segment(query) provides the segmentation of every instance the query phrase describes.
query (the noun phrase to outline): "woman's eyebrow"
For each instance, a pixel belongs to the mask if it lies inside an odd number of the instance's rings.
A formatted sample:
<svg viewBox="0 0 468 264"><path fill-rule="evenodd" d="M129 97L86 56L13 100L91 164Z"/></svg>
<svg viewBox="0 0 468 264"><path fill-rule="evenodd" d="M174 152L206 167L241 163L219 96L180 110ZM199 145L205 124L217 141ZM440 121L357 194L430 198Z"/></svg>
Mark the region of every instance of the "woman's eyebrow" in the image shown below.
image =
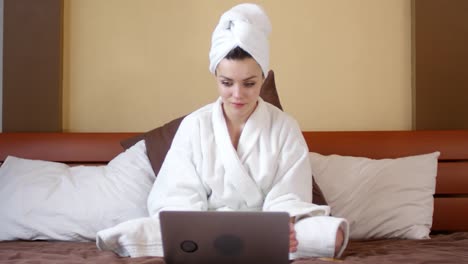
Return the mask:
<svg viewBox="0 0 468 264"><path fill-rule="evenodd" d="M243 80L243 81L247 81L249 80L257 77L258 76L255 75L251 76ZM232 81L232 79L222 75L219 76L219 77L227 80Z"/></svg>
<svg viewBox="0 0 468 264"><path fill-rule="evenodd" d="M258 76L254 75L245 79L243 80L245 81L249 81L247 80L253 79L257 77Z"/></svg>
<svg viewBox="0 0 468 264"><path fill-rule="evenodd" d="M221 75L219 77L224 79L227 80L231 81L233 80L225 76Z"/></svg>

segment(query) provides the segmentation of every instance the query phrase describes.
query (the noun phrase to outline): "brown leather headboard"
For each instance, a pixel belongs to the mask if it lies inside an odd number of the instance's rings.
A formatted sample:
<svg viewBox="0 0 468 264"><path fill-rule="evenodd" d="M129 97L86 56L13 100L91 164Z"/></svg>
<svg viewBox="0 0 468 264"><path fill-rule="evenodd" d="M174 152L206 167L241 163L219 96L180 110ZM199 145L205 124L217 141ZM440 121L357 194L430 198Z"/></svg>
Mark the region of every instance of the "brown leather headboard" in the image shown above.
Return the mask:
<svg viewBox="0 0 468 264"><path fill-rule="evenodd" d="M120 141L136 135L138 133L0 133L0 162L3 162L8 155L31 159L39 159L67 163L71 164L74 163L106 163L123 151L123 149L120 145Z"/></svg>

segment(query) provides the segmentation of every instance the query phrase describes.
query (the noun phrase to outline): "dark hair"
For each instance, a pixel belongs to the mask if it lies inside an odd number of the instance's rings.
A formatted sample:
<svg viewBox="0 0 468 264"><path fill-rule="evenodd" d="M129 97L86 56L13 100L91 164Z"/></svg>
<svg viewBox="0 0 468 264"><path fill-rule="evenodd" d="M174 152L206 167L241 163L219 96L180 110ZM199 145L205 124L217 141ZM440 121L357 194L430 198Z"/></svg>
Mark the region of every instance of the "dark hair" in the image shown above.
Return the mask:
<svg viewBox="0 0 468 264"><path fill-rule="evenodd" d="M253 56L249 53L247 52L243 49L238 46L234 48L223 58L230 60L241 60L249 58L252 58L253 60ZM265 77L262 70L262 75L263 79ZM217 74L217 70L215 70L215 75Z"/></svg>
<svg viewBox="0 0 468 264"><path fill-rule="evenodd" d="M247 52L238 46L234 48L225 56L226 59L231 60L242 60L248 58L253 58L252 55Z"/></svg>

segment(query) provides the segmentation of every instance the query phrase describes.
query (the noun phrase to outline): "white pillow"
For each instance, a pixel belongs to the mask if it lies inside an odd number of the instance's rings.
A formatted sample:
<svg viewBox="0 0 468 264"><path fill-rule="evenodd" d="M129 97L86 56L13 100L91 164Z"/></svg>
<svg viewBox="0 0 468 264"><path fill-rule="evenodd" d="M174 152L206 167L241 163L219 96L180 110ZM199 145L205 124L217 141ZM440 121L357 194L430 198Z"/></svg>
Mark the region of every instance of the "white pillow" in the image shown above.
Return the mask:
<svg viewBox="0 0 468 264"><path fill-rule="evenodd" d="M52 240L85 241L95 240L96 234L99 230L111 227L121 222L134 218L148 216L146 204L147 197L152 187L155 177L147 156L144 141L140 141L132 147L117 156L106 166L79 166L71 167L62 163L7 157L0 169L0 240L14 240L18 239L31 240L41 239Z"/></svg>
<svg viewBox="0 0 468 264"><path fill-rule="evenodd" d="M346 218L350 224L350 239L392 238L423 239L429 238L430 229L432 225L433 205L439 152L421 155L390 159L375 160L362 157L355 157L334 155L326 156L311 152L309 155L314 177L321 189L328 203L331 207L331 212L333 216Z"/></svg>

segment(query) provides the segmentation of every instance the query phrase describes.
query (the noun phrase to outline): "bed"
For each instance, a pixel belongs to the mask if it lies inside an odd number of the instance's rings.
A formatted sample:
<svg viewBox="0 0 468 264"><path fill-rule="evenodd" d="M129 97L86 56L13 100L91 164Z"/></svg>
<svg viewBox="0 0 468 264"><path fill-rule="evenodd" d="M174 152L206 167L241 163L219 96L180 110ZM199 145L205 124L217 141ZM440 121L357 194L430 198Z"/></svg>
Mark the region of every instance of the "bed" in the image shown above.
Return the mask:
<svg viewBox="0 0 468 264"><path fill-rule="evenodd" d="M340 158L347 157L347 159L372 158L364 162L374 162L382 159L386 160L385 166L394 166L399 158L404 157L437 152L437 173L434 196L430 239L415 240L396 237L386 238L371 236L366 239L352 239L343 255L340 259L311 258L294 260L298 264L339 262L350 263L468 263L468 131L363 131L323 132L307 131L303 132L311 153L317 153L322 158ZM121 143L130 138L138 137L139 133L0 133L0 162L4 162L8 155L29 159L45 160L68 164L72 166L81 165L105 165L123 151ZM131 258L120 258L111 252L102 252L97 249L94 242L36 240L30 241L22 240L0 241L0 263L164 263L163 259L153 257ZM328 201L326 183L322 192ZM338 204L339 199L332 200L330 205ZM340 215L339 211L334 211L332 206L332 214ZM319 171L314 171L314 177L318 176ZM358 223L365 229L366 223ZM331 161L327 160L326 166L330 166Z"/></svg>

